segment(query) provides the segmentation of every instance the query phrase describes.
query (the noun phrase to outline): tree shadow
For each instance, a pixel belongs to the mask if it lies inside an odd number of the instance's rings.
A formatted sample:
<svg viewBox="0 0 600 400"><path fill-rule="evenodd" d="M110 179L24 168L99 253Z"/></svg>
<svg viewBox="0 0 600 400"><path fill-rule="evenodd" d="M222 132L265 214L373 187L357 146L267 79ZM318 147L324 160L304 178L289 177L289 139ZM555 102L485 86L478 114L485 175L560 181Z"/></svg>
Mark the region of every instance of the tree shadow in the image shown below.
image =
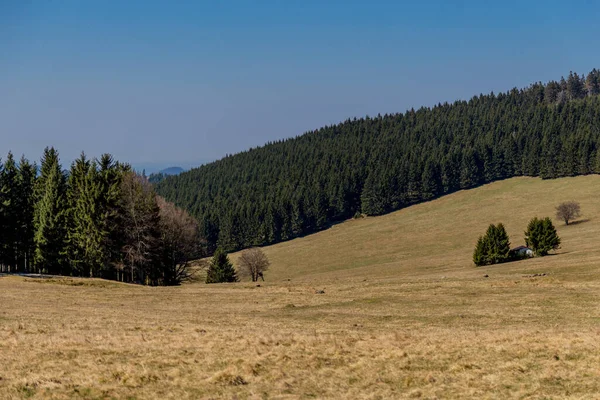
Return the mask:
<svg viewBox="0 0 600 400"><path fill-rule="evenodd" d="M576 220L569 223L568 226L576 225L588 222L592 219L588 218L586 219Z"/></svg>

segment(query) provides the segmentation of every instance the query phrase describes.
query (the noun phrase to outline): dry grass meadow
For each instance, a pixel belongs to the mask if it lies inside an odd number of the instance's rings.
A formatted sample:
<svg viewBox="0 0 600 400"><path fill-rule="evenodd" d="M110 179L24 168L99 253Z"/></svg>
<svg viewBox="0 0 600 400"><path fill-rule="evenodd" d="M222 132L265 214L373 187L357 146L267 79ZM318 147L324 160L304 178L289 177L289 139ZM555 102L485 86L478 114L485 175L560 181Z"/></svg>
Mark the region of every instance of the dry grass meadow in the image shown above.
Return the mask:
<svg viewBox="0 0 600 400"><path fill-rule="evenodd" d="M260 287L250 283L207 285L196 283L170 288L154 288L83 279L44 280L9 276L0 278L0 398L167 399L227 398L250 399L344 398L503 399L600 398L600 175L546 181L530 178L517 178L458 193L385 216L348 221L320 233L264 249L274 264ZM583 222L566 227L556 222L564 245L554 256L477 269L470 260L475 241L490 223L505 222L514 246L522 244L526 222L533 216L554 216L554 207L562 200L579 200L584 214Z"/></svg>

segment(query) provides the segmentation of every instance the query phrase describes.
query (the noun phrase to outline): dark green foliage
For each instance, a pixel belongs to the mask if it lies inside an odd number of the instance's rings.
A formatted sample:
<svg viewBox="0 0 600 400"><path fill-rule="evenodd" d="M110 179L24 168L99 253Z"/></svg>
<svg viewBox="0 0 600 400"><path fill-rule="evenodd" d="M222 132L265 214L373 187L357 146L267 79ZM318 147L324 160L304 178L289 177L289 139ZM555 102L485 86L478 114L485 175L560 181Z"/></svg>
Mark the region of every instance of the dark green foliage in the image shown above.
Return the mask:
<svg viewBox="0 0 600 400"><path fill-rule="evenodd" d="M34 261L38 271L53 274L72 274L66 261L66 219L67 213L66 190L66 177L61 169L57 152L52 148L46 148L41 163L41 173L36 185L36 201L34 209L34 222L35 230L34 234L35 248Z"/></svg>
<svg viewBox="0 0 600 400"><path fill-rule="evenodd" d="M155 184L165 179L168 175L163 173L162 173L158 172L160 173L156 173L150 174L149 178L148 176L148 181L153 184Z"/></svg>
<svg viewBox="0 0 600 400"><path fill-rule="evenodd" d="M238 280L235 269L230 261L226 252L219 247L215 252L208 268L206 279L206 284L214 283L237 282Z"/></svg>
<svg viewBox="0 0 600 400"><path fill-rule="evenodd" d="M36 180L37 167L26 159L22 157L19 163L19 168L17 205L18 214L17 221L17 257L18 261L17 266L17 271L29 271L32 267L35 249L34 236L34 216L35 204L34 191Z"/></svg>
<svg viewBox="0 0 600 400"><path fill-rule="evenodd" d="M17 167L12 153L9 152L5 163L0 165L0 271L17 272L23 272L31 269L34 252L34 188L36 172L36 166L29 163L23 156Z"/></svg>
<svg viewBox="0 0 600 400"><path fill-rule="evenodd" d="M600 71L593 69L588 75L586 79L585 86L586 91L588 96L592 96L600 94Z"/></svg>
<svg viewBox="0 0 600 400"><path fill-rule="evenodd" d="M486 255L488 252L487 248L487 244L482 235L478 239L473 255L473 261L476 266L488 265Z"/></svg>
<svg viewBox="0 0 600 400"><path fill-rule="evenodd" d="M4 164L0 163L0 272L35 272L79 276L99 277L156 285L176 285L189 278L188 261L201 256L201 240L198 234L198 224L186 212L163 200L159 201L151 185L143 178L132 174L129 167L114 161L110 155L105 154L98 160L88 160L84 154L72 164L69 175L62 171L57 152L52 148L46 148L42 159L40 175L36 174L37 168L23 157L18 166L10 152Z"/></svg>
<svg viewBox="0 0 600 400"><path fill-rule="evenodd" d="M13 155L9 152L3 168L0 172L0 199L2 210L2 228L3 244L0 248L0 262L8 267L9 270L15 271L18 263L18 254L19 216L20 212L19 207L19 172L15 161Z"/></svg>
<svg viewBox="0 0 600 400"><path fill-rule="evenodd" d="M103 244L108 233L100 223L99 209L100 199L100 189L97 168L95 162L88 160L83 153L80 158L73 163L68 180L67 200L68 204L67 247L71 269L75 275L86 275L93 277L98 275L104 259L104 251Z"/></svg>
<svg viewBox="0 0 600 400"><path fill-rule="evenodd" d="M167 177L156 184L156 192L190 212L200 223L210 252L220 245L229 251L286 240L323 229L338 221L351 218L358 212L370 215L379 215L445 194L520 175L553 178L600 172L600 98L598 94L598 70L593 70L585 79L574 73L558 82L536 83L525 89L513 89L505 93L475 96L468 101L458 101L396 114L350 120L314 131L292 139L272 143L231 156L174 177Z"/></svg>
<svg viewBox="0 0 600 400"><path fill-rule="evenodd" d="M558 249L561 241L553 224L550 218L539 219L536 217L529 222L525 235L525 239L527 246L533 250L537 256L543 256L548 255L549 251Z"/></svg>
<svg viewBox="0 0 600 400"><path fill-rule="evenodd" d="M479 238L473 255L473 260L475 265L479 266L495 264L510 261L510 242L504 226L500 222L497 226L492 224L488 228L485 235Z"/></svg>

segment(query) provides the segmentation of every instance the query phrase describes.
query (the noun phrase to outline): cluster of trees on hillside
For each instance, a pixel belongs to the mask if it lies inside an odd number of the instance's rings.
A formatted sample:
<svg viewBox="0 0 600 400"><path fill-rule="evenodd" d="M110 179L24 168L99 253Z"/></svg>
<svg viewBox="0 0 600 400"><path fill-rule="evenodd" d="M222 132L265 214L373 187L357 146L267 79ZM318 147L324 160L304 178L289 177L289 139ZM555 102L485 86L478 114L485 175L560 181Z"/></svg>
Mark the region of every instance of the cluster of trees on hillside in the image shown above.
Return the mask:
<svg viewBox="0 0 600 400"><path fill-rule="evenodd" d="M471 100L440 104L432 108L425 107L404 113L349 120L292 139L276 142L231 156L174 177L168 177L156 184L157 192L190 212L199 222L210 253L220 246L227 251L279 242L320 230L337 221L347 219L357 214L379 215L459 190L498 180L522 175L552 178L600 172L600 71L594 70L584 77L572 72L567 78L545 84L536 83L523 90L513 89L505 93L474 96Z"/></svg>
<svg viewBox="0 0 600 400"><path fill-rule="evenodd" d="M32 272L72 276L100 277L122 281L158 285L175 285L188 277L187 261L200 255L201 243L197 221L186 212L156 195L153 186L145 179L132 172L129 166L114 161L107 153L98 160L90 160L83 153L71 166L70 171L62 171L57 150L46 147L39 168L23 157L17 164L11 152L0 166L0 269L5 272Z"/></svg>
<svg viewBox="0 0 600 400"><path fill-rule="evenodd" d="M485 234L478 239L473 255L473 260L476 266L490 265L512 261L523 258L527 254L513 251L510 247L509 237L503 224L501 223L497 225L491 224L488 228ZM525 243L533 252L537 256L546 256L550 251L555 250L560 246L561 241L553 224L549 217L541 219L535 217L529 223L525 232Z"/></svg>

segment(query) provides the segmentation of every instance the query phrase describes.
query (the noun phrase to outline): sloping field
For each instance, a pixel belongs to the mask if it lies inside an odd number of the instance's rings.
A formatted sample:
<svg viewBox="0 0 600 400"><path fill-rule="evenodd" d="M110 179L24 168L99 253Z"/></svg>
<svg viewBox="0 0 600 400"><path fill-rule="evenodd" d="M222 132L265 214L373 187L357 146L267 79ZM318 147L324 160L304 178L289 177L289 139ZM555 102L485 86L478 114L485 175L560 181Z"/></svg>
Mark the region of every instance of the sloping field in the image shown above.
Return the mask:
<svg viewBox="0 0 600 400"><path fill-rule="evenodd" d="M174 288L149 288L95 280L75 279L47 280L0 276L0 398L173 399L218 398L371 398L596 399L600 389L600 175L547 181L529 178L517 178L458 193L385 216L349 221L317 234L264 249L274 264L259 288L250 283L214 285L192 284ZM522 244L524 227L532 216L553 216L555 205L564 200L580 201L584 215L582 222L566 227L556 222L564 245L554 256L476 269L470 260L475 241L490 223L505 222L514 245Z"/></svg>
<svg viewBox="0 0 600 400"><path fill-rule="evenodd" d="M274 264L268 276L275 281L289 278L316 281L349 277L359 278L366 277L416 278L449 274L473 273L472 254L477 238L484 233L490 223L504 222L513 246L524 245L524 232L529 221L533 216L554 218L556 206L562 201L575 200L581 203L584 222L567 227L560 221L554 221L563 242L561 257L533 260L526 263L528 267L536 265L542 266L569 267L574 264L595 262L600 259L600 250L596 252L600 228L600 176L591 175L581 177L546 180L535 178L515 178L460 192L383 216L348 221L316 234L265 248L267 254Z"/></svg>

